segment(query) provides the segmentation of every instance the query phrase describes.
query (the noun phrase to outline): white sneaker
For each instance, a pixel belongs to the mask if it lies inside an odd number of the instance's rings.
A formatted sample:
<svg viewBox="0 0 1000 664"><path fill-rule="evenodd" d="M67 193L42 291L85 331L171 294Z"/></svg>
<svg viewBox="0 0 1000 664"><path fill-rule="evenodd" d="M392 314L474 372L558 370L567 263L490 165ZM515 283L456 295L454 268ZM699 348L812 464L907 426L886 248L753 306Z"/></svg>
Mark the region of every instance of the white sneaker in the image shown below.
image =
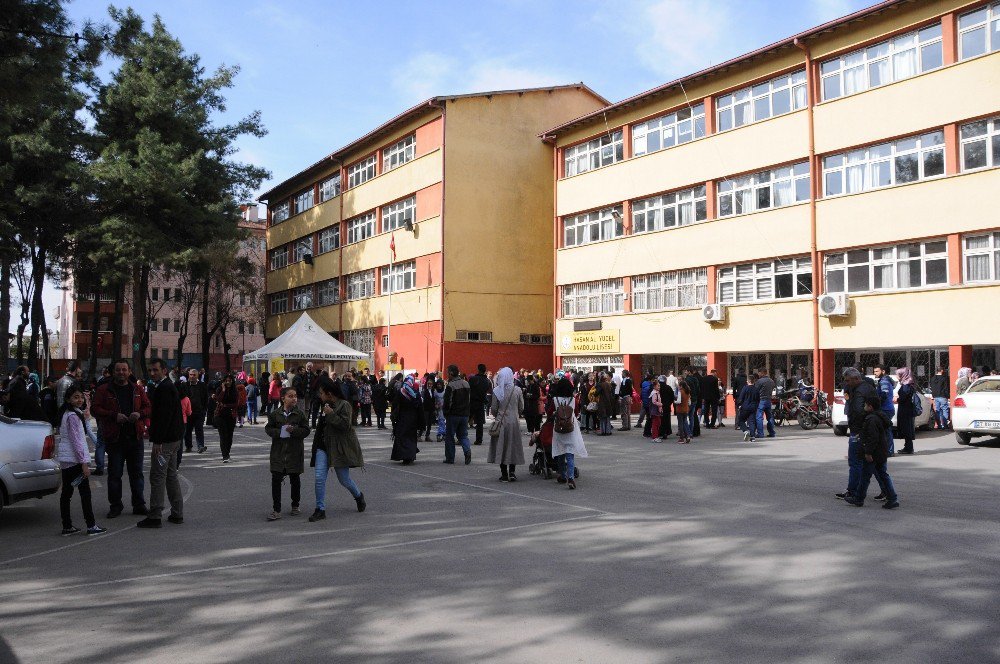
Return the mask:
<svg viewBox="0 0 1000 664"><path fill-rule="evenodd" d="M657 443L661 443L663 442L661 438L655 438L650 442Z"/></svg>

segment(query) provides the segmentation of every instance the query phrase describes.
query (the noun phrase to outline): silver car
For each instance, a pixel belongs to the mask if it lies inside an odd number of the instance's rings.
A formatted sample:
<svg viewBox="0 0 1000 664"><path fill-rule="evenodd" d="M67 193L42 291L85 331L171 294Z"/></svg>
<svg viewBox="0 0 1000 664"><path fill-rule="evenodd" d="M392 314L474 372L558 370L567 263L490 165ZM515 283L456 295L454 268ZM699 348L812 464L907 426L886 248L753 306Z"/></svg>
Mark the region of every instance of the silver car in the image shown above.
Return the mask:
<svg viewBox="0 0 1000 664"><path fill-rule="evenodd" d="M19 420L0 415L0 508L30 498L39 498L59 491L61 478L60 465L54 460L55 442L51 425L46 422Z"/></svg>

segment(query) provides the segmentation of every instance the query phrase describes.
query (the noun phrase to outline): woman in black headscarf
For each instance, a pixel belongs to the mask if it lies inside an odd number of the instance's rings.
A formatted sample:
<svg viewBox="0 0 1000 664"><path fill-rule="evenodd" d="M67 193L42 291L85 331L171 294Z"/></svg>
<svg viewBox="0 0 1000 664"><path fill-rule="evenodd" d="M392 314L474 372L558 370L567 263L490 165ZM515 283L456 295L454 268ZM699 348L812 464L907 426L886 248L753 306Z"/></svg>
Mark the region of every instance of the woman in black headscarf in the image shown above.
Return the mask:
<svg viewBox="0 0 1000 664"><path fill-rule="evenodd" d="M413 376L409 375L403 380L399 389L393 392L392 406L393 444L391 460L396 461L402 461L402 465L409 465L413 463L419 450L417 446L423 422L423 409L420 391L416 385Z"/></svg>

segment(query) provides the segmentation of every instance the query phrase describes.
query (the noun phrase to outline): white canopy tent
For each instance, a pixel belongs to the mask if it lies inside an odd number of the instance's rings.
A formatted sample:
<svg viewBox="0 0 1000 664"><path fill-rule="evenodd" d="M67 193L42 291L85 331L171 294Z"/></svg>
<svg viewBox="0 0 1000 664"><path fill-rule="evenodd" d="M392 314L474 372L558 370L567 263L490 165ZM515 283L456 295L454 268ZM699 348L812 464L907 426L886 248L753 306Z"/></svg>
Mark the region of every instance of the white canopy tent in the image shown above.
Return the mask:
<svg viewBox="0 0 1000 664"><path fill-rule="evenodd" d="M334 338L321 328L307 313L303 312L301 316L282 334L258 350L244 354L243 362L255 364L269 362L276 359L289 360L311 360L341 362L351 362L369 359L368 355L347 346Z"/></svg>

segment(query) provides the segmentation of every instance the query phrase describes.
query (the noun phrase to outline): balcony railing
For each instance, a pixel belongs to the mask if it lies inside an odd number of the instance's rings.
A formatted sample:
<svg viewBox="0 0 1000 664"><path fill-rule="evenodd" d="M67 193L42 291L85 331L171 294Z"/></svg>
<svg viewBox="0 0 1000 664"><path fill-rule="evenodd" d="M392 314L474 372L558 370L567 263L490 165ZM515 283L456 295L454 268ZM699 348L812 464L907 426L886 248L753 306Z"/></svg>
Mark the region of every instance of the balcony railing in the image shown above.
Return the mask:
<svg viewBox="0 0 1000 664"><path fill-rule="evenodd" d="M92 302L94 298L92 293L88 294L82 293L77 293L77 301L82 302ZM101 302L114 302L115 298L113 294L102 293L98 296Z"/></svg>

